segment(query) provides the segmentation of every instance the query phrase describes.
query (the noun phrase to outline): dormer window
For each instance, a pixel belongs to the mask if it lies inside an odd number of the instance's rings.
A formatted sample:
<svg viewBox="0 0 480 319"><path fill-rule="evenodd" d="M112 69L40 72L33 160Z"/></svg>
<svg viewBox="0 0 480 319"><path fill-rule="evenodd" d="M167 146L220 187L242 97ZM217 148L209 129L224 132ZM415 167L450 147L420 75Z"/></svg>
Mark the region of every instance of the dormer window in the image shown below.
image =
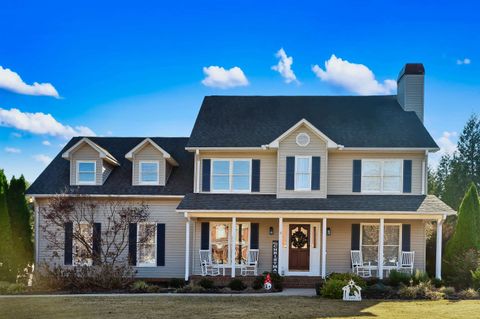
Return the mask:
<svg viewBox="0 0 480 319"><path fill-rule="evenodd" d="M297 156L295 162L295 190L304 191L306 190L309 191L311 190L311 156Z"/></svg>
<svg viewBox="0 0 480 319"><path fill-rule="evenodd" d="M96 184L96 161L77 161L77 184L82 184L91 185Z"/></svg>
<svg viewBox="0 0 480 319"><path fill-rule="evenodd" d="M158 185L159 183L159 162L157 161L140 161L139 164L139 168L140 184L145 185Z"/></svg>

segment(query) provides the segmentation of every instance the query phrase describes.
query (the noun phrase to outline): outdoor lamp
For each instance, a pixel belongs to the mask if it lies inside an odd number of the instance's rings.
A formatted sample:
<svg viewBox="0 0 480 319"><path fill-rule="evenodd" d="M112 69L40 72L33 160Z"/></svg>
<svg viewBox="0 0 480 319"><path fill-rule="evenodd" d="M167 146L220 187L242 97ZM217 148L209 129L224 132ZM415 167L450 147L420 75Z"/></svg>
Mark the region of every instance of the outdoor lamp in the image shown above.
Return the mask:
<svg viewBox="0 0 480 319"><path fill-rule="evenodd" d="M269 229L269 235L274 235L274 230L272 226L270 226Z"/></svg>

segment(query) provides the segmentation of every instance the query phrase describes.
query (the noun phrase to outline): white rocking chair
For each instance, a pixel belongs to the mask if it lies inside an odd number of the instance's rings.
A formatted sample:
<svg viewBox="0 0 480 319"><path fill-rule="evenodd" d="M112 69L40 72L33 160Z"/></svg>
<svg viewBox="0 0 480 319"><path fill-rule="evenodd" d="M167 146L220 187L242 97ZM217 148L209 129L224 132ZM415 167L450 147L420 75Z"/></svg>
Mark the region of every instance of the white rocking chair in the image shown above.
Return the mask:
<svg viewBox="0 0 480 319"><path fill-rule="evenodd" d="M257 249L249 249L247 257L247 261L242 263L240 266L241 270L241 274L242 276L246 276L250 274L256 276L257 276L257 272L259 255L259 250Z"/></svg>
<svg viewBox="0 0 480 319"><path fill-rule="evenodd" d="M366 263L363 262L363 258L362 253L360 250L352 250L351 252L352 272L356 274L361 277L367 278L372 276L372 267L370 262Z"/></svg>
<svg viewBox="0 0 480 319"><path fill-rule="evenodd" d="M415 252L413 251L409 252L405 251L402 251L401 257L401 261L399 266L398 269L399 272L404 272L408 273L413 274L414 264L414 260Z"/></svg>
<svg viewBox="0 0 480 319"><path fill-rule="evenodd" d="M200 250L199 252L202 276L216 276L220 275L220 266L212 261L212 255L210 250Z"/></svg>

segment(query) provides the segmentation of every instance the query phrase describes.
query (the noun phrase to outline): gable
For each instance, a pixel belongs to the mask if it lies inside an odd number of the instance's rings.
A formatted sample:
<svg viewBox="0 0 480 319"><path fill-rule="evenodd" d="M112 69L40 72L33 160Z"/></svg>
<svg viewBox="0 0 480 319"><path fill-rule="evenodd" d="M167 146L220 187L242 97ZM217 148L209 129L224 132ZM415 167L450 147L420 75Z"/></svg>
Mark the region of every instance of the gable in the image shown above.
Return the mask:
<svg viewBox="0 0 480 319"><path fill-rule="evenodd" d="M272 148L278 148L280 143L281 143L286 139L291 139L292 136L295 135L295 139L298 134L302 133L310 139L312 138L319 139L325 143L330 148L334 148L342 146L337 144L329 138L305 119L303 119L297 123L269 144L268 146Z"/></svg>

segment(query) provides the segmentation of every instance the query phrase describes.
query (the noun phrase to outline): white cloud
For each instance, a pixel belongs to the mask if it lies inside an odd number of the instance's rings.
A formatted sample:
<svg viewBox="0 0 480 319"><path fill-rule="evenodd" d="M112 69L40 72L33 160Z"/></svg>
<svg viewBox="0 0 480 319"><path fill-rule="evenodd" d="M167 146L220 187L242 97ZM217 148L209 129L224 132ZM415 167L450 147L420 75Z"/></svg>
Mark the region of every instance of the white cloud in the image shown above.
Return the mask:
<svg viewBox="0 0 480 319"><path fill-rule="evenodd" d="M41 134L69 138L73 136L92 136L96 134L89 128L84 126L72 127L68 125L65 125L57 121L52 115L39 112L35 113L21 112L20 110L13 108L8 110L0 108L0 126L12 127L17 129L35 134Z"/></svg>
<svg viewBox="0 0 480 319"><path fill-rule="evenodd" d="M52 84L48 83L39 83L35 82L31 85L25 83L19 75L15 72L7 68L0 67L0 88L11 91L17 93L26 95L47 96L51 96L59 99L59 94Z"/></svg>
<svg viewBox="0 0 480 319"><path fill-rule="evenodd" d="M51 146L51 144L48 140L44 140L43 142L42 140L42 145L49 146Z"/></svg>
<svg viewBox="0 0 480 319"><path fill-rule="evenodd" d="M52 158L46 155L42 154L38 154L33 156L33 158L37 161L43 163L44 165L48 165L52 160Z"/></svg>
<svg viewBox="0 0 480 319"><path fill-rule="evenodd" d="M471 60L469 58L465 58L463 59L457 59L456 63L458 64L456 65L467 65L471 64Z"/></svg>
<svg viewBox="0 0 480 319"><path fill-rule="evenodd" d="M226 88L231 88L241 86L247 86L249 83L243 71L238 67L232 67L231 69L227 70L222 67L216 66L211 66L207 67L203 67L203 71L206 76L204 80L202 80L202 84L209 87Z"/></svg>
<svg viewBox="0 0 480 319"><path fill-rule="evenodd" d="M397 83L395 80L389 79L385 80L383 83L379 83L375 78L375 76L371 70L366 66L362 64L350 63L349 61L338 58L334 55L332 55L329 60L325 61L325 71L317 65L312 66L312 70L321 80L343 88L354 93L361 95L386 94L390 94L396 89Z"/></svg>
<svg viewBox="0 0 480 319"><path fill-rule="evenodd" d="M295 82L299 84L300 83L297 79L291 67L292 67L293 61L293 57L288 57L284 49L282 47L275 55L279 60L278 64L271 67L272 69L273 70L279 72L282 77L283 77L286 83L288 83Z"/></svg>
<svg viewBox="0 0 480 319"><path fill-rule="evenodd" d="M436 168L438 165L442 156L445 155L452 155L456 152L457 148L456 140L458 133L453 131L453 132L444 131L441 137L437 138L436 141L441 150L431 155L429 158L430 163L432 167Z"/></svg>
<svg viewBox="0 0 480 319"><path fill-rule="evenodd" d="M5 147L5 152L13 154L16 154L21 153L21 150L17 148L9 147Z"/></svg>

